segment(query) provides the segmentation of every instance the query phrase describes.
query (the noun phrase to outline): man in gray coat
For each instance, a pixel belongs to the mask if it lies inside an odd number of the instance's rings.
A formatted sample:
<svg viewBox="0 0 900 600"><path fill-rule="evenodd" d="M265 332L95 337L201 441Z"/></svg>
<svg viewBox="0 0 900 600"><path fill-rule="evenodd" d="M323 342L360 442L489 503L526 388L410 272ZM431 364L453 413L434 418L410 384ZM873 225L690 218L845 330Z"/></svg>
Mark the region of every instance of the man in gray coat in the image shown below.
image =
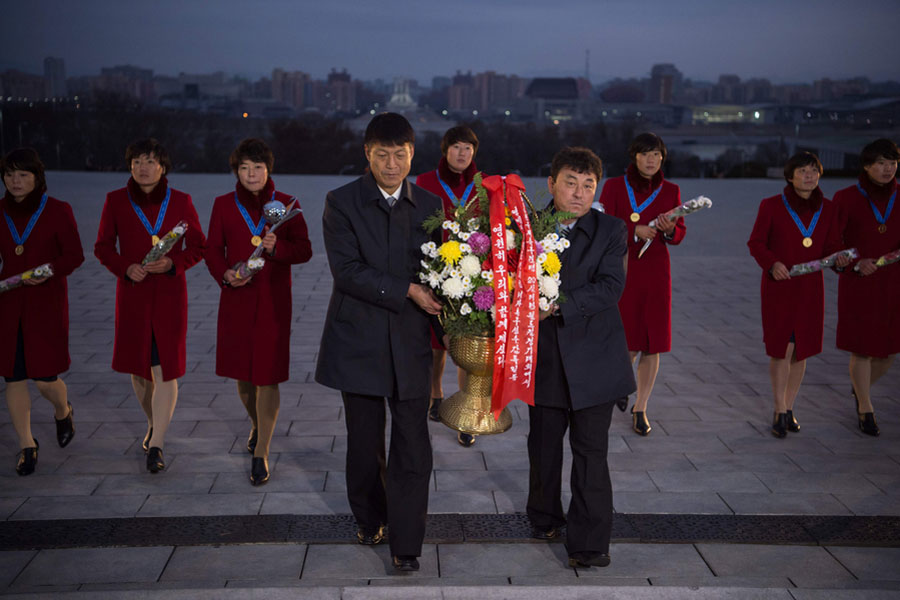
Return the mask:
<svg viewBox="0 0 900 600"><path fill-rule="evenodd" d="M636 389L618 304L625 283L626 231L623 221L591 209L602 173L602 161L587 148L563 148L553 159L548 185L555 211L575 213L575 218L563 222L560 234L569 239L570 246L561 256L561 290L567 301L541 314L535 382L535 406L529 407L530 427L527 441L530 466L530 484L527 511L536 539L552 539L560 535L560 528L567 523L567 546L570 567L608 566L612 519L612 490L607 462L608 432L614 404ZM572 498L567 515L562 511L561 494L563 438L568 428L573 458L571 481Z"/></svg>
<svg viewBox="0 0 900 600"><path fill-rule="evenodd" d="M406 181L414 152L414 132L408 121L397 113L382 113L373 118L366 131L364 145L370 173L327 194L323 216L324 242L333 279L333 289L325 321L315 378L319 383L342 391L348 437L346 472L348 498L358 526L357 540L364 545L381 543L387 524L394 568L401 571L418 571L425 526L432 458L427 422L432 358L429 325L442 306L430 289L418 283L422 243L441 240L425 233L421 222L442 208L440 198ZM393 418L388 462L385 455L385 397Z"/></svg>

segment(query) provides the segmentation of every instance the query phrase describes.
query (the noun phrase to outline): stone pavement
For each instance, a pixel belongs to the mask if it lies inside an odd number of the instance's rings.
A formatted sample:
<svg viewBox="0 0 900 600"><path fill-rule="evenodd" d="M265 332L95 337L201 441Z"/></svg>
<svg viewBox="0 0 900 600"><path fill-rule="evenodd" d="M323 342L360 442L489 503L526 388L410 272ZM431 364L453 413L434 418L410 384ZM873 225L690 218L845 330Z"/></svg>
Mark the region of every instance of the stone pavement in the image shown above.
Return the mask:
<svg viewBox="0 0 900 600"><path fill-rule="evenodd" d="M291 380L281 386L282 408L272 447L270 484L256 489L248 483L250 461L244 446L250 425L231 382L214 375L217 288L202 263L188 273L190 307L187 373L180 383L179 401L165 447L168 470L155 476L146 473L140 443L147 426L126 376L110 371L115 283L91 253L104 192L124 184L124 174L49 173L50 193L73 204L86 250L86 263L69 279L72 369L64 376L75 409L76 439L64 450L55 446L51 406L34 392L34 434L42 442L37 473L22 479L13 471L17 442L6 410L0 416L0 515L7 532L36 521L61 520L60 529L119 519L253 515L344 515L349 513L343 476L346 439L339 393L314 384L312 377L331 280L322 246L320 220L324 193L349 178L276 176L279 188L300 195L316 253L310 263L294 268ZM836 277L827 272L825 350L811 360L795 410L803 430L778 441L768 431L772 408L759 314L759 269L744 246L760 199L780 191L780 181L681 181L683 200L703 192L717 203L711 211L690 216L685 244L673 250L673 352L664 356L648 414L655 429L646 439L631 433L629 416L616 412L609 435L615 510L622 514L900 517L900 364L875 386L874 402L882 436L865 437L856 429L845 354L834 349ZM596 597L599 591L617 598L900 598L900 541L846 545L748 544L736 533L730 543L642 543L614 538L611 567L575 571L564 567L565 551L561 544L476 542L426 544L419 574L394 576L387 547L366 548L346 543L181 544L65 547L65 542L0 552L0 593L32 598L57 592L61 597L274 598L296 596L299 585L308 598L544 598L548 584L558 597ZM449 428L430 422L435 464L429 513L511 514L524 512L528 477L525 441L528 424L525 404L513 403L514 427L503 435L479 438L474 448L460 448ZM231 175L174 175L172 185L193 194L202 223L207 223L212 197L233 187ZM446 395L456 390L455 375L449 367L444 377ZM827 197L850 182L823 181ZM529 180L529 190L540 190L541 181Z"/></svg>

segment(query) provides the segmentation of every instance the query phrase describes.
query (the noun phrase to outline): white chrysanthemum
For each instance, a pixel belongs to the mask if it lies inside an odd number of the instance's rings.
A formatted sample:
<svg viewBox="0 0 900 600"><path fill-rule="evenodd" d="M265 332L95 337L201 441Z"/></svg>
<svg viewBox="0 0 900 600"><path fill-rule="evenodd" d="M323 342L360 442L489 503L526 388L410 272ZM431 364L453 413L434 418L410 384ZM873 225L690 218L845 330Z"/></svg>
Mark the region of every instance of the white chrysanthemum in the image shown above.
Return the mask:
<svg viewBox="0 0 900 600"><path fill-rule="evenodd" d="M421 252L427 256L429 253L428 243L423 243L420 248Z"/></svg>
<svg viewBox="0 0 900 600"><path fill-rule="evenodd" d="M490 312L491 318L492 321L496 321L496 305L492 305L490 308Z"/></svg>
<svg viewBox="0 0 900 600"><path fill-rule="evenodd" d="M485 281L491 282L493 278L493 272L489 270L483 270L482 272L481 270L481 275L482 279L487 280Z"/></svg>
<svg viewBox="0 0 900 600"><path fill-rule="evenodd" d="M559 285L561 282L561 276L559 272L557 272L552 276L554 280Z"/></svg>
<svg viewBox="0 0 900 600"><path fill-rule="evenodd" d="M424 283L428 280L428 274L427 274L424 272L420 272L418 275L421 282Z"/></svg>
<svg viewBox="0 0 900 600"><path fill-rule="evenodd" d="M471 218L467 223L467 229L471 232L477 231L478 227L478 222L479 222L477 218Z"/></svg>
<svg viewBox="0 0 900 600"><path fill-rule="evenodd" d="M468 303L463 303L460 308L460 314L464 316L469 314L472 313L472 309L469 305Z"/></svg>
<svg viewBox="0 0 900 600"><path fill-rule="evenodd" d="M464 243L463 243L461 244L460 245L460 251L464 254L471 254L472 252L471 248L468 244Z"/></svg>
<svg viewBox="0 0 900 600"><path fill-rule="evenodd" d="M562 252L562 250L569 248L571 244L569 240L565 238L561 240L562 245L562 249L558 251Z"/></svg>
<svg viewBox="0 0 900 600"><path fill-rule="evenodd" d="M539 298L539 306L540 310L545 312L550 310L550 301L546 298L542 296L542 297Z"/></svg>
<svg viewBox="0 0 900 600"><path fill-rule="evenodd" d="M468 254L462 258L459 265L459 269L463 275L470 276L475 276L480 274L481 270L481 262L476 255Z"/></svg>
<svg viewBox="0 0 900 600"><path fill-rule="evenodd" d="M506 242L507 248L511 249L515 247L515 232L507 228L506 233Z"/></svg>
<svg viewBox="0 0 900 600"><path fill-rule="evenodd" d="M547 256L546 252L539 254L536 258L536 262L538 265L542 265L545 261Z"/></svg>
<svg viewBox="0 0 900 600"><path fill-rule="evenodd" d="M540 279L540 289L541 295L553 300L559 297L559 286L553 277L543 276Z"/></svg>
<svg viewBox="0 0 900 600"><path fill-rule="evenodd" d="M557 233L550 233L544 238L554 242L560 239Z"/></svg>
<svg viewBox="0 0 900 600"><path fill-rule="evenodd" d="M425 268L426 270L430 268L429 263L424 260L422 260L421 259L420 264L424 270Z"/></svg>
<svg viewBox="0 0 900 600"><path fill-rule="evenodd" d="M436 273L432 272L427 275L427 282L430 287L434 289L439 288L442 282L441 277Z"/></svg>
<svg viewBox="0 0 900 600"><path fill-rule="evenodd" d="M444 279L450 276L450 275L452 268L451 266L447 265L440 271L440 275L441 279Z"/></svg>
<svg viewBox="0 0 900 600"><path fill-rule="evenodd" d="M471 233L465 232L463 231L458 234L458 236L463 242L468 241L471 235Z"/></svg>
<svg viewBox="0 0 900 600"><path fill-rule="evenodd" d="M457 268L452 268L449 272L449 277L457 278L461 278L463 276Z"/></svg>
<svg viewBox="0 0 900 600"><path fill-rule="evenodd" d="M460 228L459 224L455 222L451 222L449 228L453 233L457 234L460 232Z"/></svg>
<svg viewBox="0 0 900 600"><path fill-rule="evenodd" d="M452 228L453 222L449 220L445 220L442 224L442 229L446 230L450 230Z"/></svg>
<svg viewBox="0 0 900 600"><path fill-rule="evenodd" d="M462 282L458 277L451 277L443 281L441 288L444 294L451 299L459 299L463 297L465 293L465 287Z"/></svg>

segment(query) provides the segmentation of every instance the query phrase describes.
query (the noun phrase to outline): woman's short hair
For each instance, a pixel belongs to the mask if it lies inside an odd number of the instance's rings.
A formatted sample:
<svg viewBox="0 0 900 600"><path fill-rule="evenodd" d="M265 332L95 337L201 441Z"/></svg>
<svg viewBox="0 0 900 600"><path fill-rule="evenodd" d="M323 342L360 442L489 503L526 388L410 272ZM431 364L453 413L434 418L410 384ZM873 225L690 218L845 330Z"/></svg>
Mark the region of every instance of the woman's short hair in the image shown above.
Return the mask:
<svg viewBox="0 0 900 600"><path fill-rule="evenodd" d="M0 162L0 171L3 177L12 172L18 170L30 172L35 176L35 190L41 192L46 191L45 168L38 154L33 148L24 147L10 151Z"/></svg>
<svg viewBox="0 0 900 600"><path fill-rule="evenodd" d="M882 157L888 160L900 161L900 150L897 145L891 139L881 138L872 142L864 147L861 153L860 158L862 166L865 167L875 163Z"/></svg>
<svg viewBox="0 0 900 600"><path fill-rule="evenodd" d="M274 166L274 155L271 149L262 139L256 138L247 138L240 142L231 154L229 160L232 171L236 174L241 164L246 160L257 163L265 163L268 173L271 174Z"/></svg>
<svg viewBox="0 0 900 600"><path fill-rule="evenodd" d="M784 169L784 176L786 181L790 183L793 177L794 171L805 166L815 166L821 176L824 170L823 166L817 156L811 152L806 151L802 151L793 155L786 163Z"/></svg>
<svg viewBox="0 0 900 600"><path fill-rule="evenodd" d="M665 145L661 138L655 134L650 132L646 132L640 134L634 138L628 149L628 155L634 163L637 154L649 152L657 150L661 153L664 162L668 153Z"/></svg>
<svg viewBox="0 0 900 600"><path fill-rule="evenodd" d="M168 153L162 144L154 138L146 138L135 141L126 148L125 156L126 164L130 170L132 161L143 155L153 155L163 168L165 174L169 173L172 168L172 163Z"/></svg>
<svg viewBox="0 0 900 600"><path fill-rule="evenodd" d="M441 142L441 154L446 157L449 148L456 143L467 143L473 145L473 155L478 151L479 141L474 131L469 127L465 125L461 125L450 128L446 131Z"/></svg>

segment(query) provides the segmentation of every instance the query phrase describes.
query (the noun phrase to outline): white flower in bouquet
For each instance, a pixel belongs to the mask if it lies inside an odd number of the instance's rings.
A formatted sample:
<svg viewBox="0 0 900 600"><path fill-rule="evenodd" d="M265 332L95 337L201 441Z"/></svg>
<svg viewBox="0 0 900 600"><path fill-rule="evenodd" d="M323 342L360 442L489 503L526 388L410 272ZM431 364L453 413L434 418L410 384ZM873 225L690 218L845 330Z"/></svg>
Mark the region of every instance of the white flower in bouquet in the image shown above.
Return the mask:
<svg viewBox="0 0 900 600"><path fill-rule="evenodd" d="M428 263L424 260L420 260L420 265L423 269L428 270L430 267Z"/></svg>
<svg viewBox="0 0 900 600"><path fill-rule="evenodd" d="M543 252L536 257L536 262L538 265L542 265L546 259L547 257L547 253Z"/></svg>
<svg viewBox="0 0 900 600"><path fill-rule="evenodd" d="M463 275L470 276L476 276L481 274L481 262L476 255L468 254L461 259L459 269Z"/></svg>
<svg viewBox="0 0 900 600"><path fill-rule="evenodd" d="M466 241L471 237L471 233L465 232L460 232L458 235L459 238L465 242Z"/></svg>
<svg viewBox="0 0 900 600"><path fill-rule="evenodd" d="M561 239L562 249L568 249L571 245L570 241L566 238Z"/></svg>
<svg viewBox="0 0 900 600"><path fill-rule="evenodd" d="M555 279L550 276L541 276L539 279L540 291L541 295L553 300L559 297L559 287Z"/></svg>
<svg viewBox="0 0 900 600"><path fill-rule="evenodd" d="M464 316L469 314L472 312L472 308L470 307L468 303L463 303L460 308L460 314Z"/></svg>
<svg viewBox="0 0 900 600"><path fill-rule="evenodd" d="M437 246L434 242L427 242L421 246L421 250L423 254L432 259L438 257Z"/></svg>
<svg viewBox="0 0 900 600"><path fill-rule="evenodd" d="M445 279L450 276L451 271L455 269L449 266L445 266L440 272L439 274L442 280Z"/></svg>
<svg viewBox="0 0 900 600"><path fill-rule="evenodd" d="M446 230L450 230L453 224L453 222L449 220L445 220L442 224L442 229Z"/></svg>
<svg viewBox="0 0 900 600"><path fill-rule="evenodd" d="M455 268L451 268L450 272L449 273L449 277L455 278L459 278L458 279L462 277L462 275L459 270Z"/></svg>
<svg viewBox="0 0 900 600"><path fill-rule="evenodd" d="M490 282L493 280L493 272L489 270L485 270L481 271L481 276L485 281Z"/></svg>
<svg viewBox="0 0 900 600"><path fill-rule="evenodd" d="M515 232L510 229L506 229L506 241L507 249L511 249L515 248Z"/></svg>
<svg viewBox="0 0 900 600"><path fill-rule="evenodd" d="M544 238L546 242L547 241L555 242L560 239L557 233L550 233Z"/></svg>
<svg viewBox="0 0 900 600"><path fill-rule="evenodd" d="M478 230L479 222L480 221L476 218L471 218L467 223L467 228L469 232L474 232Z"/></svg>
<svg viewBox="0 0 900 600"><path fill-rule="evenodd" d="M542 296L539 299L539 309L542 311L549 311L551 302L546 298Z"/></svg>
<svg viewBox="0 0 900 600"><path fill-rule="evenodd" d="M455 234L459 234L460 230L460 228L459 224L455 222L451 222L449 229Z"/></svg>
<svg viewBox="0 0 900 600"><path fill-rule="evenodd" d="M472 252L471 248L468 244L464 243L463 243L461 244L460 245L460 251L464 254L471 254Z"/></svg>
<svg viewBox="0 0 900 600"><path fill-rule="evenodd" d="M427 283L431 288L436 289L440 287L442 282L440 275L434 272L430 272L427 276Z"/></svg>
<svg viewBox="0 0 900 600"><path fill-rule="evenodd" d="M448 298L455 299L460 299L465 295L466 289L461 279L451 276L451 277L443 281L441 290Z"/></svg>
<svg viewBox="0 0 900 600"><path fill-rule="evenodd" d="M490 311L492 321L496 321L496 305L492 305L494 306L491 306Z"/></svg>

